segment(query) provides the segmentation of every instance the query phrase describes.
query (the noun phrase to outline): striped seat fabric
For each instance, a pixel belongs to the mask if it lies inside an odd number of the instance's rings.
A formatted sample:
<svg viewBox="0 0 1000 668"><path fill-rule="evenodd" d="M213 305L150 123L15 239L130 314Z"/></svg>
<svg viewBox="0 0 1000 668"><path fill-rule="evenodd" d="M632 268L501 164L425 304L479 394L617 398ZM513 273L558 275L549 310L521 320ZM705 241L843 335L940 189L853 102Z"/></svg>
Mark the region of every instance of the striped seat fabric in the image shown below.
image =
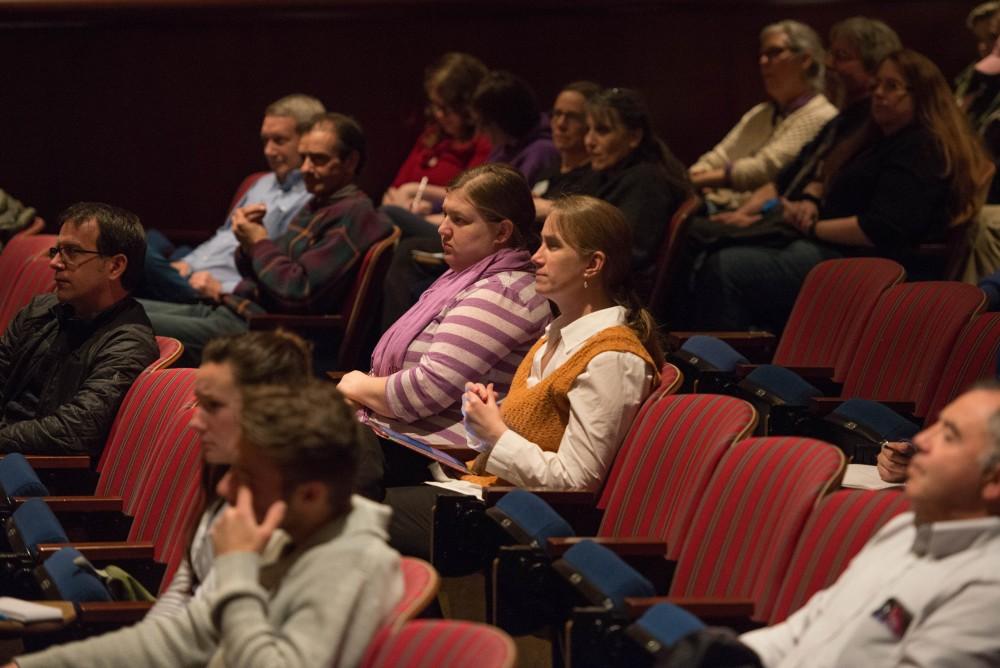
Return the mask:
<svg viewBox="0 0 1000 668"><path fill-rule="evenodd" d="M750 433L756 422L756 413L748 402L728 396L691 394L664 397L640 413L617 456L601 502L605 510L598 536L646 537L667 542L669 558L675 558L686 535L694 512L713 472L725 452L737 441Z"/></svg>
<svg viewBox="0 0 1000 668"><path fill-rule="evenodd" d="M400 630L404 624L422 612L436 595L440 586L440 577L432 565L425 561L410 557L402 557L400 563L404 584L403 596L390 611L379 627L362 660L362 665L369 665L386 640Z"/></svg>
<svg viewBox="0 0 1000 668"><path fill-rule="evenodd" d="M775 365L793 367L821 367L834 369L833 380L839 382L845 377L858 342L878 299L888 288L901 282L906 276L903 266L893 261L879 258L850 258L824 261L812 269L805 279L772 360Z"/></svg>
<svg viewBox="0 0 1000 668"><path fill-rule="evenodd" d="M26 306L34 297L55 290L54 272L49 266L49 259L45 253L34 256L22 265L12 285L5 286L6 296L0 309L0 331L5 331L18 312Z"/></svg>
<svg viewBox="0 0 1000 668"><path fill-rule="evenodd" d="M789 569L778 591L775 604L768 620L769 625L779 623L805 604L814 593L831 585L847 567L850 561L879 529L895 516L908 510L909 504L904 494L897 490L840 490L824 498L809 519L792 557Z"/></svg>
<svg viewBox="0 0 1000 668"><path fill-rule="evenodd" d="M516 649L512 639L500 629L478 623L448 620L417 620L408 622L395 634L377 638L380 644L371 652L374 656L361 664L362 668L469 668L512 668L516 661Z"/></svg>
<svg viewBox="0 0 1000 668"><path fill-rule="evenodd" d="M754 619L768 619L781 580L785 577L791 557L807 519L820 498L839 485L847 462L840 450L824 442L798 437L749 438L736 444L724 456L712 478L697 510L678 559L678 565L669 595L673 597L716 597L750 600L755 604Z"/></svg>
<svg viewBox="0 0 1000 668"><path fill-rule="evenodd" d="M952 282L929 281L892 286L880 299L864 330L851 366L845 379L841 395L846 398L856 397L878 401L915 402L915 416L924 417L931 402L931 395L960 332L984 306L985 294L974 286Z"/></svg>
<svg viewBox="0 0 1000 668"><path fill-rule="evenodd" d="M196 408L189 407L175 413L168 419L147 456L149 460L144 477L138 487L134 518L127 540L132 543L152 542L154 546L154 560L168 565L162 581L165 587L183 556L188 540L188 529L192 515L203 507L204 499L200 484L202 461L198 433L188 425Z"/></svg>
<svg viewBox="0 0 1000 668"><path fill-rule="evenodd" d="M925 424L930 425L935 421L941 409L977 381L994 378L997 372L998 352L1000 348L1000 313L986 313L975 317L972 321L961 333L939 379L926 415Z"/></svg>
<svg viewBox="0 0 1000 668"><path fill-rule="evenodd" d="M180 356L183 352L184 348L183 344L177 339L171 337L157 336L155 337L158 348L158 356L156 360L147 367L144 371L149 372L161 370L170 367Z"/></svg>
<svg viewBox="0 0 1000 668"><path fill-rule="evenodd" d="M195 402L194 391L195 369L168 369L140 374L126 395L118 411L97 469L99 476L95 492L98 496L122 496L124 500L124 512L134 515L135 493L150 458L151 448L173 415Z"/></svg>

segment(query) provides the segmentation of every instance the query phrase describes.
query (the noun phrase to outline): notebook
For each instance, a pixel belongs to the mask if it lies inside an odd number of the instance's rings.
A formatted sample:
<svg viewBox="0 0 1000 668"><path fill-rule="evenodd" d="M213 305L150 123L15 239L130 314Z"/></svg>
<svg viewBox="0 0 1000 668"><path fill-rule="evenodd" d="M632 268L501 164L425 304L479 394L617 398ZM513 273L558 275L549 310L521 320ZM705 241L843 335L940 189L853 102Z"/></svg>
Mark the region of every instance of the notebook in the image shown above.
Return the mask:
<svg viewBox="0 0 1000 668"><path fill-rule="evenodd" d="M469 474L469 470L465 463L450 455L414 437L402 434L381 425L369 423L369 427L380 437L399 444L463 475Z"/></svg>

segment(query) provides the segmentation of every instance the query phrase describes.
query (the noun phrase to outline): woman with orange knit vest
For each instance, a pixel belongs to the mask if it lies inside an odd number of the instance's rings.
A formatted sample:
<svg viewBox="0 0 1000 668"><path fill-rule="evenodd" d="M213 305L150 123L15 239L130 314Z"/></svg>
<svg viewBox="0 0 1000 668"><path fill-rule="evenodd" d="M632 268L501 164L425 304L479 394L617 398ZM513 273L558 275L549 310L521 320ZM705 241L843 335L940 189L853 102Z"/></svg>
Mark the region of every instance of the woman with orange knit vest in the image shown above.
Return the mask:
<svg viewBox="0 0 1000 668"><path fill-rule="evenodd" d="M470 446L481 452L462 481L439 481L430 486L388 489L386 501L395 510L390 525L390 544L402 553L428 558L432 509L436 495L454 493L475 494L480 487L501 480L514 485L564 490L599 490L637 411L654 386L663 356L658 342L655 323L629 285L632 235L630 226L621 211L606 202L582 195L556 200L543 228L541 246L532 258L536 266L536 291L556 304L560 313L520 364L508 395L499 406L492 384L467 383L462 405Z"/></svg>

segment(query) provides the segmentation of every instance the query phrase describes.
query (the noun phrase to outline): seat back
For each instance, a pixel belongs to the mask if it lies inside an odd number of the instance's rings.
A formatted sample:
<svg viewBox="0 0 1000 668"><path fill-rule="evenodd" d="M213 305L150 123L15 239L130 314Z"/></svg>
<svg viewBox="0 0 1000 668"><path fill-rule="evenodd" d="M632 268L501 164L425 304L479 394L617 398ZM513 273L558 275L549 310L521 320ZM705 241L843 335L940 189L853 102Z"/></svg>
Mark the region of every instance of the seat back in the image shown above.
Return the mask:
<svg viewBox="0 0 1000 668"><path fill-rule="evenodd" d="M953 348L959 333L985 305L985 295L975 286L954 282L929 281L894 286L888 289L879 300L863 332L853 361L844 380L842 396L880 401L910 401L916 404L915 416L925 416L936 383Z"/></svg>
<svg viewBox="0 0 1000 668"><path fill-rule="evenodd" d="M416 620L408 622L395 634L379 633L373 641L374 647L370 657L362 661L361 668L466 668L471 665L480 668L512 668L516 662L517 653L513 640L506 633L495 627L472 622L452 620Z"/></svg>
<svg viewBox="0 0 1000 668"><path fill-rule="evenodd" d="M834 369L833 380L839 382L843 380L852 359L858 342L879 297L890 287L904 281L906 273L902 265L887 259L875 258L851 258L824 261L813 268L806 277L774 354L773 364L781 366L826 367Z"/></svg>
<svg viewBox="0 0 1000 668"><path fill-rule="evenodd" d="M99 476L95 491L99 495L124 497L124 512L132 515L136 489L143 476L142 472L147 465L152 447L172 416L186 407L195 404L194 390L195 370L182 368L140 373L123 400L111 428L107 442L97 467Z"/></svg>
<svg viewBox="0 0 1000 668"><path fill-rule="evenodd" d="M7 287L6 297L0 307L0 331L5 331L18 312L26 306L34 297L47 292L51 292L55 289L54 272L49 266L49 259L44 252L32 256L20 265L20 269L15 276L13 284Z"/></svg>
<svg viewBox="0 0 1000 668"><path fill-rule="evenodd" d="M440 586L440 576L431 564L423 560L410 557L402 557L400 563L404 584L403 596L390 611L379 627L375 637L367 649L361 665L369 665L386 639L399 631L402 626L422 612L436 595Z"/></svg>
<svg viewBox="0 0 1000 668"><path fill-rule="evenodd" d="M995 377L1000 349L1000 313L985 313L975 317L961 332L956 343L936 384L936 388L925 417L925 425L933 423L942 408L977 381Z"/></svg>
<svg viewBox="0 0 1000 668"><path fill-rule="evenodd" d="M257 181L269 172L263 171L259 171L251 174L244 178L236 190L230 203L229 209L230 215L247 192Z"/></svg>
<svg viewBox="0 0 1000 668"><path fill-rule="evenodd" d="M755 603L754 619L769 618L778 583L775 578L783 577L807 519L820 499L839 485L846 465L845 457L839 449L824 442L798 437L749 438L736 444L723 456L700 502L680 553L670 595L685 597L716 597L750 599Z"/></svg>
<svg viewBox="0 0 1000 668"><path fill-rule="evenodd" d="M603 499L605 511L599 530L599 536L629 536L653 538L666 541L669 557L674 558L679 553L696 508L712 474L723 455L734 443L751 433L756 423L756 412L748 402L723 395L677 395L664 397L640 416L631 429L616 460Z"/></svg>
<svg viewBox="0 0 1000 668"><path fill-rule="evenodd" d="M681 244L677 242L683 238L690 216L702 206L702 199L696 195L692 195L679 206L670 219L657 256L656 267L650 294L648 300L649 307L655 314L663 312L677 265L676 257Z"/></svg>
<svg viewBox="0 0 1000 668"><path fill-rule="evenodd" d="M198 433L188 425L197 407L191 406L170 415L147 455L149 462L138 486L133 520L128 537L129 542L152 542L154 546L154 559L168 566L162 582L169 583L187 545L187 531L192 513L204 506L201 484L202 458Z"/></svg>
<svg viewBox="0 0 1000 668"><path fill-rule="evenodd" d="M402 231L394 225L390 235L372 245L368 250L359 268L355 281L342 306L341 315L344 320L344 331L338 355L338 369L364 368L368 361L364 348L367 337L379 317L383 282L392 258L392 252L399 240Z"/></svg>
<svg viewBox="0 0 1000 668"><path fill-rule="evenodd" d="M158 358L145 369L146 372L150 372L164 369L171 366L183 353L184 347L182 343L177 339L171 337L157 336L155 337L158 348Z"/></svg>
<svg viewBox="0 0 1000 668"><path fill-rule="evenodd" d="M822 499L808 520L792 556L788 572L781 580L775 603L768 619L769 624L779 623L805 604L812 595L832 584L847 567L851 560L880 528L895 516L908 510L909 504L904 494L897 490L839 490Z"/></svg>

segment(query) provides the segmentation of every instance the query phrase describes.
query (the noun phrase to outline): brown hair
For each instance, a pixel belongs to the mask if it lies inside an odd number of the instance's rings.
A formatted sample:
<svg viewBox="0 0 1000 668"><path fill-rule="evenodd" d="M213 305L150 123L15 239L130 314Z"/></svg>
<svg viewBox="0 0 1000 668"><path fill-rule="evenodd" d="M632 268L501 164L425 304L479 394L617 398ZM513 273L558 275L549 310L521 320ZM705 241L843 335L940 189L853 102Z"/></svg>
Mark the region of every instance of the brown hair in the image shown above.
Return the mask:
<svg viewBox="0 0 1000 668"><path fill-rule="evenodd" d="M458 52L450 52L443 55L425 69L424 88L428 98L432 92L437 94L448 108L461 116L463 120L463 135L457 139L465 140L471 137L475 130L475 122L470 111L471 99L477 87L488 71L487 67L477 58L469 54ZM440 140L440 132L432 138L434 143Z"/></svg>
<svg viewBox="0 0 1000 668"><path fill-rule="evenodd" d="M944 164L943 176L950 180L949 214L953 222L965 222L958 220L964 212L969 211L979 192L983 187L984 176L992 164L982 146L980 138L972 132L967 119L958 106L948 84L937 66L925 56L908 49L901 49L888 55L882 62L891 61L898 67L913 97L915 120L928 131L934 139Z"/></svg>
<svg viewBox="0 0 1000 668"><path fill-rule="evenodd" d="M514 248L530 250L536 245L538 237L534 202L529 185L521 173L509 165L496 163L491 163L472 168L458 175L448 186L449 193L462 189L465 196L481 216L489 222L511 221L514 229L509 245Z"/></svg>
<svg viewBox="0 0 1000 668"><path fill-rule="evenodd" d="M664 358L658 329L654 317L644 305L631 285L631 258L633 237L632 229L624 215L617 207L597 198L581 195L570 195L553 201L551 218L562 238L582 256L589 256L598 250L603 252L606 258L601 277L603 287L614 303L627 309L627 325L631 328L647 350L658 368L663 365Z"/></svg>
<svg viewBox="0 0 1000 668"><path fill-rule="evenodd" d="M286 492L290 492L297 484L313 481L323 482L328 488L331 508L336 515L347 510L357 474L363 428L355 419L353 411L333 384L312 380L295 387L284 385L259 385L245 389L240 420L243 444L254 448L274 463L281 472Z"/></svg>

